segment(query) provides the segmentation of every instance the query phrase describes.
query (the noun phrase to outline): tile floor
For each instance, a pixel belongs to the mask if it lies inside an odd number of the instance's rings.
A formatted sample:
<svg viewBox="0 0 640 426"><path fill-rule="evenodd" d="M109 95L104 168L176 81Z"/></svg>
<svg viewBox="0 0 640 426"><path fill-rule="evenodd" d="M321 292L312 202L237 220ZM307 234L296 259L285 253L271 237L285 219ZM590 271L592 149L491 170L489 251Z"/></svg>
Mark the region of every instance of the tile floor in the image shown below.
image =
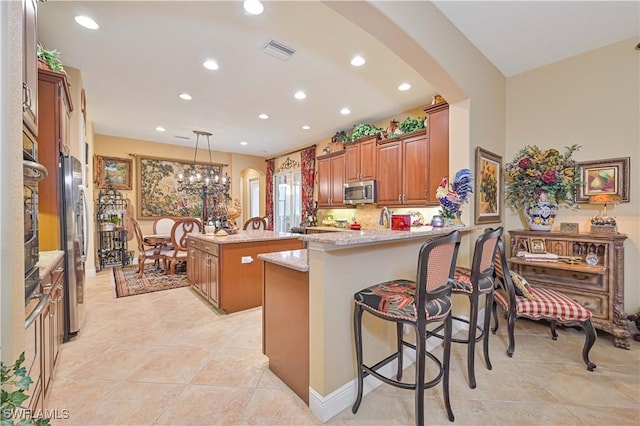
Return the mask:
<svg viewBox="0 0 640 426"><path fill-rule="evenodd" d="M222 316L210 309L187 288L116 299L111 271L105 271L87 281L87 303L90 308L81 334L73 341L63 345L48 404L49 409L68 410L69 419L55 420L51 424L74 425L314 425L320 423L304 403L268 369L268 360L261 352L261 308ZM594 372L588 372L581 360L583 334L573 329L559 329L559 341L550 340L548 328L537 323L519 320L517 324L516 352L512 360L506 356L505 323L490 342L493 371L486 371L480 349L477 358L476 371L478 386L475 390L468 389L465 371L466 354L464 345L452 345L451 398L457 425L623 425L640 424L640 343L632 341L630 351L615 348L609 335L600 333L590 357L598 366ZM356 416L348 408L327 423L333 425L414 425L413 392L382 385L365 397ZM426 392L425 408L427 424L449 424L444 411L440 386Z"/></svg>

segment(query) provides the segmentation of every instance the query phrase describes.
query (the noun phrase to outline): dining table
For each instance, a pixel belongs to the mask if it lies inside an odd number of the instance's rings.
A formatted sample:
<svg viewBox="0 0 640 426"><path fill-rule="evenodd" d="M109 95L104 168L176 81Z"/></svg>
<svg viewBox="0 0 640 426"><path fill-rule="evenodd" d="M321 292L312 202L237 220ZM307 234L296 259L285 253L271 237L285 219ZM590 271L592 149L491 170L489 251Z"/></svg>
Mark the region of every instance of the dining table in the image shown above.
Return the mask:
<svg viewBox="0 0 640 426"><path fill-rule="evenodd" d="M143 236L143 241L145 245L154 246L154 254L160 254L164 248L168 247L171 243L171 233L161 234L149 234ZM155 265L160 269L160 260L159 258L155 260Z"/></svg>

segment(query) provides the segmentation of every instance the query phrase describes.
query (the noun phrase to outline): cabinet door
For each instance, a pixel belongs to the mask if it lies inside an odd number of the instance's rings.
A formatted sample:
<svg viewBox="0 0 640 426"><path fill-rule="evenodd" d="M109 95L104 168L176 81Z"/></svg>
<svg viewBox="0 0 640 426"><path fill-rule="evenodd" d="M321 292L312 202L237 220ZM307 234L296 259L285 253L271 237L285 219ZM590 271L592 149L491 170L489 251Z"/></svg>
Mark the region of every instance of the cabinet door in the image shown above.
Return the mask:
<svg viewBox="0 0 640 426"><path fill-rule="evenodd" d="M383 144L377 147L377 175L378 183L377 188L378 198L377 205L382 206L401 205L402 183L402 145L400 141Z"/></svg>
<svg viewBox="0 0 640 426"><path fill-rule="evenodd" d="M190 283L196 287L200 286L199 285L198 281L199 269L199 253L200 251L195 248L190 246L188 249L187 272L187 278Z"/></svg>
<svg viewBox="0 0 640 426"><path fill-rule="evenodd" d="M70 155L70 122L71 108L69 99L65 96L64 91L63 83L59 83L60 112L60 119L59 140L60 144L59 148L61 153L64 155Z"/></svg>
<svg viewBox="0 0 640 426"><path fill-rule="evenodd" d="M428 160L428 171L429 175L428 179L429 185L427 199L427 203L431 205L438 205L439 203L435 195L435 191L443 176L448 175L449 165L449 108L443 110L428 114L428 126L429 138L428 143L429 147Z"/></svg>
<svg viewBox="0 0 640 426"><path fill-rule="evenodd" d="M372 180L376 179L377 167L377 136L373 138L360 143L360 180Z"/></svg>
<svg viewBox="0 0 640 426"><path fill-rule="evenodd" d="M324 159L319 159L317 168L318 186L318 207L330 207L331 185L331 163L329 157Z"/></svg>
<svg viewBox="0 0 640 426"><path fill-rule="evenodd" d="M403 162L404 166L403 177L404 182L402 196L402 203L410 205L423 205L426 203L428 190L428 169L427 165L428 155L428 146L426 134L409 138L403 141Z"/></svg>
<svg viewBox="0 0 640 426"><path fill-rule="evenodd" d="M51 310L53 303L51 298L47 307L41 312L42 324L42 334L41 340L43 344L42 349L42 373L43 393L45 400L45 407L46 405L46 399L52 374L52 370L53 360L52 356L53 352L53 334L54 332L51 319Z"/></svg>
<svg viewBox="0 0 640 426"><path fill-rule="evenodd" d="M218 256L209 256L209 274L208 278L209 284L209 300L215 305L213 306L219 307L219 294L218 271Z"/></svg>
<svg viewBox="0 0 640 426"><path fill-rule="evenodd" d="M210 289L210 271L211 255L207 253L201 253L200 283L200 289L201 293L205 299L209 299Z"/></svg>
<svg viewBox="0 0 640 426"><path fill-rule="evenodd" d="M36 0L22 0L23 8L23 119L24 123L33 135L37 137L38 133L38 82L37 59L37 11Z"/></svg>
<svg viewBox="0 0 640 426"><path fill-rule="evenodd" d="M354 182L360 181L360 175L361 171L360 167L361 155L361 146L358 142L354 144L350 144L346 146L344 158L345 160L345 181L349 183Z"/></svg>
<svg viewBox="0 0 640 426"><path fill-rule="evenodd" d="M332 180L331 185L331 206L336 207L343 207L344 205L345 159L344 155L342 155L331 158L331 176Z"/></svg>

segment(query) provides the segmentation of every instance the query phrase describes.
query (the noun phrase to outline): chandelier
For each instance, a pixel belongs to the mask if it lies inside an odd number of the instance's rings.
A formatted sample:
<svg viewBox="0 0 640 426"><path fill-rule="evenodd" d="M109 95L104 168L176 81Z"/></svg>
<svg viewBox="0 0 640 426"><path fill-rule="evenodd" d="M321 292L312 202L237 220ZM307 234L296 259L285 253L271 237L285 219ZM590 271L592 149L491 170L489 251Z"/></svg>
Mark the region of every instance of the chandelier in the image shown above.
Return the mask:
<svg viewBox="0 0 640 426"><path fill-rule="evenodd" d="M187 194L222 195L228 196L230 185L229 177L227 173L221 176L221 171L222 165L214 165L212 161L212 155L210 143L210 137L212 133L204 131L193 130L196 135L196 144L193 163L188 170L183 173L178 174L177 179L178 187L178 191L185 191ZM198 165L196 162L200 136L206 136L208 149L209 165Z"/></svg>

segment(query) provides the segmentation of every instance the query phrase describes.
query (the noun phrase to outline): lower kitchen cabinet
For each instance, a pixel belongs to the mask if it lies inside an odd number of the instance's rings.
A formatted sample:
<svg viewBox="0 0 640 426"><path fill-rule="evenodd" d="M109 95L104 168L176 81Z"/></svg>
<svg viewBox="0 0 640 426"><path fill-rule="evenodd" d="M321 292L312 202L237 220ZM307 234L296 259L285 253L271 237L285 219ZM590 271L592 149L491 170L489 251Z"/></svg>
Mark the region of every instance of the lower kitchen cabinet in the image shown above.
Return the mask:
<svg viewBox="0 0 640 426"><path fill-rule="evenodd" d="M245 241L227 244L220 244L200 238L188 237L189 257L187 263L187 274L194 290L207 302L213 306L230 313L252 308L262 305L262 270L261 263L257 259L257 254L297 249L301 249L304 243L296 238L255 241Z"/></svg>

